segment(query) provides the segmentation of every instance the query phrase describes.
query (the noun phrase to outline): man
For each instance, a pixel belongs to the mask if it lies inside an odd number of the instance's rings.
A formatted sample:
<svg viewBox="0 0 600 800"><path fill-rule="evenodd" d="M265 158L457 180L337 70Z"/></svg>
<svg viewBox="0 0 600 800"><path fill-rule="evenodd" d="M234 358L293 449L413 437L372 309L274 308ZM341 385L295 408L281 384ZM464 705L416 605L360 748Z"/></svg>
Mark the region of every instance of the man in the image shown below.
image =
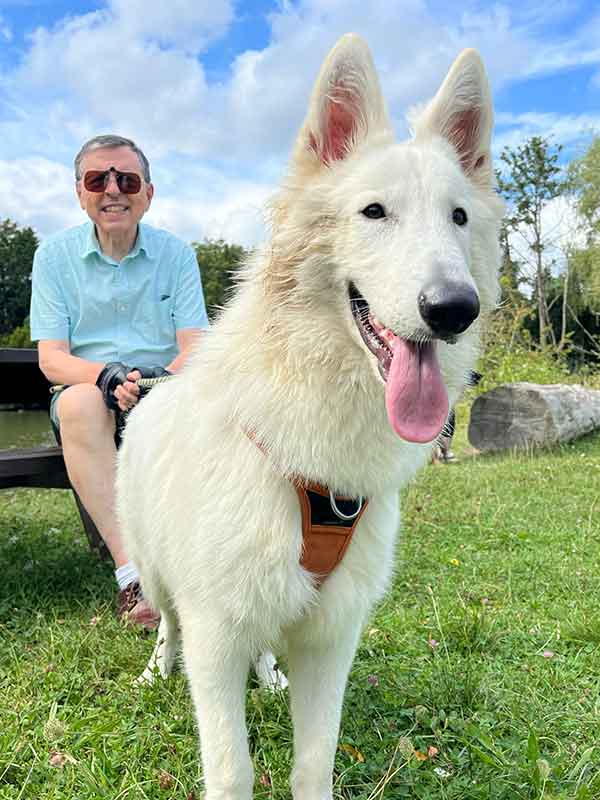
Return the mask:
<svg viewBox="0 0 600 800"><path fill-rule="evenodd" d="M157 624L156 615L140 593L138 572L124 550L114 508L116 410L129 411L139 400L138 378L177 372L185 362L194 341L208 324L198 266L193 249L169 233L139 223L151 204L154 191L147 158L133 141L115 135L98 136L85 143L75 159L76 193L90 221L45 240L35 254L32 278L31 337L38 342L40 368L51 383L69 387L52 397L51 417L60 434L69 478L105 542L115 562L119 590L118 614L149 629Z"/></svg>

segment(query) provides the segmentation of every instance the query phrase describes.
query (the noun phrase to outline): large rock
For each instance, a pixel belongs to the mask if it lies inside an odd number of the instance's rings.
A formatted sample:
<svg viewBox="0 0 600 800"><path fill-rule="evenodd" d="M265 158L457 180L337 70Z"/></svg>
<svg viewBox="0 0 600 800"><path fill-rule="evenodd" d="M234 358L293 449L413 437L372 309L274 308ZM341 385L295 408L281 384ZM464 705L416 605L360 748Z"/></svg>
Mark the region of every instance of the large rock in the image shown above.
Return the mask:
<svg viewBox="0 0 600 800"><path fill-rule="evenodd" d="M541 385L523 382L503 385L476 398L472 407L468 432L469 441L476 448L483 451L530 447L546 446L575 439L592 431L600 429L600 391L587 389L579 385L567 385L563 384Z"/></svg>

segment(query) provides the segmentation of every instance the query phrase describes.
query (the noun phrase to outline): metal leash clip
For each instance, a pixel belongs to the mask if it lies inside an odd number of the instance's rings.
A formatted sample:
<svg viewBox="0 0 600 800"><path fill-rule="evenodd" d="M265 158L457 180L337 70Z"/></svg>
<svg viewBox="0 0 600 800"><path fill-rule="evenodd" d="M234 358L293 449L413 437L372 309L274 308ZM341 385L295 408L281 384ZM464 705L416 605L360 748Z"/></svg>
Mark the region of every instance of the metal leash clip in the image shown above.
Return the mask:
<svg viewBox="0 0 600 800"><path fill-rule="evenodd" d="M330 500L330 504L331 508L335 514L338 518L344 521L352 521L356 519L362 510L364 502L363 496L358 497L358 507L356 511L351 515L347 515L340 511L336 503L335 497L331 489L329 491Z"/></svg>

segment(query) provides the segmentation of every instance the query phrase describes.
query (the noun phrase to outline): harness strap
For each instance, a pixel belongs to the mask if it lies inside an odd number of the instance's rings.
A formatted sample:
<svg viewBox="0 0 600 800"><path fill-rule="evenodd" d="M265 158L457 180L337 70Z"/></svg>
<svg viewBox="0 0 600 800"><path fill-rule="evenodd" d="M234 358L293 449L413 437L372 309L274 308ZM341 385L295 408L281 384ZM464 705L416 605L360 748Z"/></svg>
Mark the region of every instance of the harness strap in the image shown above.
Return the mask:
<svg viewBox="0 0 600 800"><path fill-rule="evenodd" d="M341 561L351 541L357 525L368 504L368 500L364 500L358 514L351 520L343 520L335 515L331 506L329 490L317 484L311 483L304 484L294 479L292 482L299 498L302 515L303 550L300 562L303 567L314 575L317 586L321 585ZM343 510L345 505L356 506L356 500L345 497L335 496L335 504Z"/></svg>
<svg viewBox="0 0 600 800"><path fill-rule="evenodd" d="M341 561L351 541L355 530L368 504L368 499L359 501L360 507L356 510L357 500L343 496L333 495L328 488L316 483L306 481L295 476L289 479L296 491L301 509L303 546L300 561L301 566L313 574L318 588ZM246 431L247 436L252 440L263 454L267 455L266 449L255 437L252 431Z"/></svg>

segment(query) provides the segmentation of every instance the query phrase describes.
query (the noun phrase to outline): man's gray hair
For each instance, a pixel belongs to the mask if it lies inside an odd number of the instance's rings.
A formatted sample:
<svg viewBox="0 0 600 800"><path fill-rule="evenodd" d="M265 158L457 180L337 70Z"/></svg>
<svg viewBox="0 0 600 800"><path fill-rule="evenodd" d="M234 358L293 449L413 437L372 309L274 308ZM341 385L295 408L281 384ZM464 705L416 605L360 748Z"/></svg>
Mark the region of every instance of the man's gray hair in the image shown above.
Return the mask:
<svg viewBox="0 0 600 800"><path fill-rule="evenodd" d="M81 179L81 163L85 154L92 151L100 149L108 149L122 147L127 147L137 154L146 184L151 182L149 161L139 147L130 139L116 135L109 134L107 135L99 135L85 142L75 158L74 162L76 182Z"/></svg>

